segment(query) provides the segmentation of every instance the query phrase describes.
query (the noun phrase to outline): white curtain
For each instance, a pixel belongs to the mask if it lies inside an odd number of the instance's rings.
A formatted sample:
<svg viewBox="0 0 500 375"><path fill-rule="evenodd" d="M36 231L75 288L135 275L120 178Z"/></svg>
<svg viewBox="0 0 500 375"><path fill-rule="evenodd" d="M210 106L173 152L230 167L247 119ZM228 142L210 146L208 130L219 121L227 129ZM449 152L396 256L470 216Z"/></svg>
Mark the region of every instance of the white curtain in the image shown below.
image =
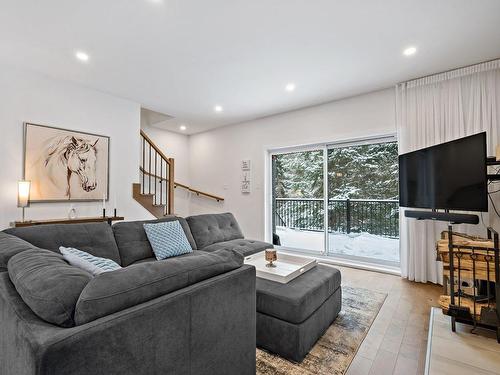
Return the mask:
<svg viewBox="0 0 500 375"><path fill-rule="evenodd" d="M403 83L396 85L396 110L399 147L399 153L405 153L483 131L487 131L488 155L494 155L496 145L500 145L500 59ZM435 243L441 231L446 229L446 224L432 221L420 221L405 218L402 211L400 218L400 236L401 270L402 276L412 281L442 283L442 275L441 264L436 261ZM456 231L485 235L485 226L455 226ZM490 206L490 215L486 214L482 218L487 226L494 214ZM499 200L495 195L495 203Z"/></svg>

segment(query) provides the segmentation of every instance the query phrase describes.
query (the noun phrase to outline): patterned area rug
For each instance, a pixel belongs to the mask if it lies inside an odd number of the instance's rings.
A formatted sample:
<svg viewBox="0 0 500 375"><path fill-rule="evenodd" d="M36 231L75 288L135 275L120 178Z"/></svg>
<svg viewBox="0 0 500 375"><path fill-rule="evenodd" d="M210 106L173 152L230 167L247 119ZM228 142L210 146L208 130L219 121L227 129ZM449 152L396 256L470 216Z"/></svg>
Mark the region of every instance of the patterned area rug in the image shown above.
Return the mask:
<svg viewBox="0 0 500 375"><path fill-rule="evenodd" d="M387 295L369 290L358 288L343 287L342 310L336 319L302 362L297 364L288 361L276 355L257 349L257 375L339 375L345 373L378 313Z"/></svg>

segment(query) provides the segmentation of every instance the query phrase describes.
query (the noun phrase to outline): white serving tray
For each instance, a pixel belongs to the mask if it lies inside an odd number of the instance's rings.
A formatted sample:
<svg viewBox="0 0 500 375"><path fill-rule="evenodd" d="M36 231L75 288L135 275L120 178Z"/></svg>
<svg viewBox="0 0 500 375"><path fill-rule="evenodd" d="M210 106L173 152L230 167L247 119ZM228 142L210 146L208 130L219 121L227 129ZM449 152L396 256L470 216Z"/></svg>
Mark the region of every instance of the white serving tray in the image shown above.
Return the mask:
<svg viewBox="0 0 500 375"><path fill-rule="evenodd" d="M265 251L245 257L244 263L246 264L255 266L256 270L256 276L265 279L285 284L316 266L316 260L293 255L285 254L278 252L277 255L277 261L273 262L277 267L265 267L268 263L265 259Z"/></svg>

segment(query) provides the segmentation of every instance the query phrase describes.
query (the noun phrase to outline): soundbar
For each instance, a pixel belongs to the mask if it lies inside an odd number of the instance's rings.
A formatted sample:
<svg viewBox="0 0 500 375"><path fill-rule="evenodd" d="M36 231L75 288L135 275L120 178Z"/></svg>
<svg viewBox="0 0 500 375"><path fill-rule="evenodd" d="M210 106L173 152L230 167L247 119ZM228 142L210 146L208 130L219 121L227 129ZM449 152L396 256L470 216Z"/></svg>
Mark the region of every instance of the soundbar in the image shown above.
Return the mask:
<svg viewBox="0 0 500 375"><path fill-rule="evenodd" d="M479 217L474 214L468 214L452 213L432 211L428 211L406 210L405 213L405 217L412 218L419 220L432 220L449 222L455 224L479 224Z"/></svg>

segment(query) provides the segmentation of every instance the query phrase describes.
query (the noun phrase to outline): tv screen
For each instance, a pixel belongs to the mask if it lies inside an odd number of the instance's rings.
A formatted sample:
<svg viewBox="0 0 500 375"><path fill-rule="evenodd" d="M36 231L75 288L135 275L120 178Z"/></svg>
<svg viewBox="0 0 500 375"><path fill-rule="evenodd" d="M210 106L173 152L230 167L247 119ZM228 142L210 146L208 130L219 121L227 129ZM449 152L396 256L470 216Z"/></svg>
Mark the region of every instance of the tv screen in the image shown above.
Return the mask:
<svg viewBox="0 0 500 375"><path fill-rule="evenodd" d="M400 206L404 207L419 208L479 211L488 212L486 150L486 132L481 133L405 154L399 155L399 192Z"/></svg>

